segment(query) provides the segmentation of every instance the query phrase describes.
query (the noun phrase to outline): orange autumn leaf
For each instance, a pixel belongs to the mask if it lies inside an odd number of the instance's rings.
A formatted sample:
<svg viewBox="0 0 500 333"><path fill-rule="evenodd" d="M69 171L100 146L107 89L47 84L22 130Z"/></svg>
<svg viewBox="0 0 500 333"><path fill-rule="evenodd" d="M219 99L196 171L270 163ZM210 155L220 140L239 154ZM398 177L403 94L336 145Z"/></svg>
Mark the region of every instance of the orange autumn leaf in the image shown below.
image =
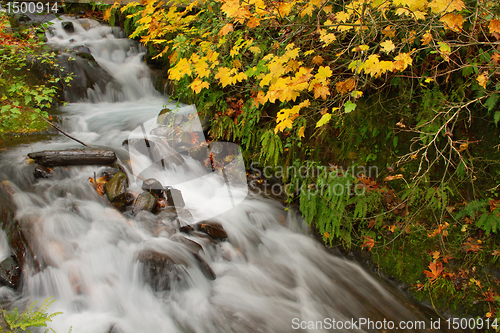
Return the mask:
<svg viewBox="0 0 500 333"><path fill-rule="evenodd" d="M200 143L199 138L199 137L198 133L194 132L192 132L190 133L191 137L191 144L194 145L198 144Z"/></svg>
<svg viewBox="0 0 500 333"><path fill-rule="evenodd" d="M498 250L494 250L492 253L493 256L500 256L500 251Z"/></svg>
<svg viewBox="0 0 500 333"><path fill-rule="evenodd" d="M489 28L490 33L500 33L500 20L496 19L494 19L490 21L488 26Z"/></svg>
<svg viewBox="0 0 500 333"><path fill-rule="evenodd" d="M297 136L298 134L299 139L303 138L305 136L304 133L305 129L303 125L299 130Z"/></svg>
<svg viewBox="0 0 500 333"><path fill-rule="evenodd" d="M456 32L460 32L462 30L462 26L464 21L462 15L453 13L448 13L441 18L440 21L444 23L446 28Z"/></svg>
<svg viewBox="0 0 500 333"><path fill-rule="evenodd" d="M355 83L356 83L355 79L351 78L346 79L348 80L337 82L336 85L336 91L342 94L347 93L351 91L355 88Z"/></svg>
<svg viewBox="0 0 500 333"><path fill-rule="evenodd" d="M368 247L368 252L370 252L374 245L374 241L373 238L366 236L364 236L362 237L366 239L362 245L363 248Z"/></svg>
<svg viewBox="0 0 500 333"><path fill-rule="evenodd" d="M430 282L432 283L440 276L444 269L441 262L431 262L429 265L429 267L430 271L425 270L424 272L427 276L428 277Z"/></svg>
<svg viewBox="0 0 500 333"><path fill-rule="evenodd" d="M326 100L327 96L330 95L330 92L328 87L320 84L316 84L314 87L314 96L316 99L320 97L325 100Z"/></svg>
<svg viewBox="0 0 500 333"><path fill-rule="evenodd" d="M313 56L312 62L317 65L319 65L323 63L324 62L324 58L320 56L315 56L314 58Z"/></svg>
<svg viewBox="0 0 500 333"><path fill-rule="evenodd" d="M479 75L478 76L476 79L479 85L486 89L487 82L488 80L488 75L487 77L486 73L483 73Z"/></svg>
<svg viewBox="0 0 500 333"><path fill-rule="evenodd" d="M219 32L219 36L224 36L230 32L234 30L234 28L232 24L231 23L227 23Z"/></svg>
<svg viewBox="0 0 500 333"><path fill-rule="evenodd" d="M500 62L500 54L498 53L494 53L491 57L492 62L496 63L494 64L499 64Z"/></svg>
<svg viewBox="0 0 500 333"><path fill-rule="evenodd" d="M474 244L470 242L469 242L462 244L462 250L466 252L466 253L470 252L474 252L475 253L479 251L481 247L480 246L479 244Z"/></svg>

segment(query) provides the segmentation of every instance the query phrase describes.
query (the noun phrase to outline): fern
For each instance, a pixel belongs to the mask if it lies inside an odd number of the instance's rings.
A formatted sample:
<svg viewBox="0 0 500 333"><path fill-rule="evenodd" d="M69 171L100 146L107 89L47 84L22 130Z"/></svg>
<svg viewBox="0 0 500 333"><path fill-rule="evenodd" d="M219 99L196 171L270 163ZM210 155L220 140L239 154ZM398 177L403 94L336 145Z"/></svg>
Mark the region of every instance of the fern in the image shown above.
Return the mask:
<svg viewBox="0 0 500 333"><path fill-rule="evenodd" d="M465 206L464 209L457 213L458 214L454 217L458 220L461 219L466 216L468 216L474 219L477 213L480 212L485 212L486 208L489 204L488 200L476 200L472 201Z"/></svg>
<svg viewBox="0 0 500 333"><path fill-rule="evenodd" d="M479 217L475 224L478 227L485 231L486 235L489 235L491 232L496 233L500 228L500 209L496 209L492 212L488 212L487 208L489 205L489 201L485 199L481 200L475 200L466 205L463 210L462 210L454 216L457 219L462 219L463 217L468 216L475 219L478 213L483 213Z"/></svg>
<svg viewBox="0 0 500 333"><path fill-rule="evenodd" d="M496 209L491 213L485 213L477 220L476 225L478 227L484 230L486 235L489 235L491 232L496 233L500 228L500 217L498 216L500 213L500 209Z"/></svg>
<svg viewBox="0 0 500 333"><path fill-rule="evenodd" d="M53 317L54 317L62 313L60 312L53 313L48 315L47 311L50 306L55 300L50 297L43 301L41 305L35 310L36 301L30 305L20 314L17 308L10 311L1 310L4 318L5 322L12 331L13 332L25 331L29 327L47 327L47 322L51 322ZM47 328L46 332L50 331ZM54 332L51 328L50 330Z"/></svg>
<svg viewBox="0 0 500 333"><path fill-rule="evenodd" d="M277 165L279 160L280 154L283 153L283 149L282 142L279 136L274 133L272 130L264 132L261 138L262 150L259 158L264 159L264 163L267 163L269 160L273 165Z"/></svg>

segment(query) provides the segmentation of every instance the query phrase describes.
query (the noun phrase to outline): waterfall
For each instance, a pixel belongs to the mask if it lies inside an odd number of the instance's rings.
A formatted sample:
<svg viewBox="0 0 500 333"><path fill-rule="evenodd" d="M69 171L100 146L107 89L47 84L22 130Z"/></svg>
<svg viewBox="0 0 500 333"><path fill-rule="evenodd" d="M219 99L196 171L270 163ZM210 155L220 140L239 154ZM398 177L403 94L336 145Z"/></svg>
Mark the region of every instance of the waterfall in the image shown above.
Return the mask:
<svg viewBox="0 0 500 333"><path fill-rule="evenodd" d="M118 212L91 185L88 178L100 173L105 167L54 167L53 178L33 180L33 164L27 163L26 153L51 149L81 148L78 144L62 135L55 139L11 148L0 155L0 175L15 207L14 216L24 231L40 267L25 267L20 294L14 294L6 287L0 288L1 295L20 307L31 301L42 301L50 296L56 299L49 312L62 311L49 325L59 333L66 332L71 325L73 333L248 332L328 332L332 322L343 323L336 331L343 332L385 331L375 326L384 321L393 321L397 327L389 331L411 332L425 329L396 329L400 322L421 321L430 329L431 318L419 311L398 291L381 282L355 263L331 255L307 233L307 227L296 212L288 211L277 201L244 190L241 200L226 207L229 198L215 194L216 190L226 191L219 178L210 179L182 189L187 211L195 218L209 211L210 220L219 223L227 233L227 238L215 240L201 232L181 232L177 218L171 214L143 212L136 214ZM155 118L163 108L177 109L183 106L154 91L148 68L142 59L144 51L136 42L127 39L116 29L92 21L66 17L54 23L47 43L62 48L87 47L97 63L112 79L103 86L97 84L87 89L85 96L61 108L64 130L87 144L114 149L122 166L130 165L131 153L121 145L142 125ZM182 184L209 174L203 164L187 156L183 165L163 170L162 183ZM0 254L4 257L9 255L4 234L0 234ZM137 195L140 191L140 184L132 183L129 189ZM373 321L373 329L368 325L358 327L362 320ZM61 22L71 22L75 30L64 28ZM353 329L347 329L346 323L356 323ZM216 278L206 277L211 268ZM156 270L157 277L146 274Z"/></svg>

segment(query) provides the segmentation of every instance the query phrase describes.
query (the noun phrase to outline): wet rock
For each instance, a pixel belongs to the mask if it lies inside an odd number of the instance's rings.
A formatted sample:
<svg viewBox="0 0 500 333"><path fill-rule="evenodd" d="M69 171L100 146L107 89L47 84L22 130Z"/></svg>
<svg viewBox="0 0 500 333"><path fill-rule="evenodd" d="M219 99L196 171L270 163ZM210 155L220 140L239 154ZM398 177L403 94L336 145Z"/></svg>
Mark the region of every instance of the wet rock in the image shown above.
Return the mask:
<svg viewBox="0 0 500 333"><path fill-rule="evenodd" d="M186 151L187 152L191 146L191 140L192 138L190 133L188 132L183 132L176 138L174 143L173 146L178 152L182 152Z"/></svg>
<svg viewBox="0 0 500 333"><path fill-rule="evenodd" d="M202 247L199 243L192 240L188 238L183 235L177 233L177 234L172 235L170 239L183 244L191 253L196 254L204 249Z"/></svg>
<svg viewBox="0 0 500 333"><path fill-rule="evenodd" d="M12 288L17 288L20 282L21 270L19 264L17 260L14 256L10 256L2 261L0 264L0 284L6 285Z"/></svg>
<svg viewBox="0 0 500 333"><path fill-rule="evenodd" d="M89 53L83 52L77 52L76 55L77 56L88 60L94 62L96 61L94 57Z"/></svg>
<svg viewBox="0 0 500 333"><path fill-rule="evenodd" d="M100 24L96 21L91 19L85 18L80 18L76 20L85 30L90 30L90 29L98 26Z"/></svg>
<svg viewBox="0 0 500 333"><path fill-rule="evenodd" d="M43 179L41 178L47 179L52 177L52 171L48 168L40 165L36 165L34 171L34 175L35 179Z"/></svg>
<svg viewBox="0 0 500 333"><path fill-rule="evenodd" d="M65 21L61 23L62 28L67 32L70 33L74 33L75 31L73 23L68 21Z"/></svg>
<svg viewBox="0 0 500 333"><path fill-rule="evenodd" d="M157 118L157 123L160 124L168 124L168 121L170 117L168 117L172 114L170 113L172 110L168 108L165 108L161 110Z"/></svg>
<svg viewBox="0 0 500 333"><path fill-rule="evenodd" d="M104 185L104 189L109 201L112 202L121 196L123 197L126 195L127 185L127 177L123 172L118 172Z"/></svg>
<svg viewBox="0 0 500 333"><path fill-rule="evenodd" d="M208 158L209 158L209 151L207 146L205 145L203 146L201 146L190 149L189 152L190 156L194 159L202 163Z"/></svg>
<svg viewBox="0 0 500 333"><path fill-rule="evenodd" d="M152 130L151 130L150 134L158 136L167 138L171 138L173 136L174 132L174 131L173 127L169 126L160 126L156 128Z"/></svg>
<svg viewBox="0 0 500 333"><path fill-rule="evenodd" d="M216 275L214 271L213 271L211 267L201 256L197 254L193 254L193 255L197 262L200 269L206 278L210 280L214 280L216 279Z"/></svg>
<svg viewBox="0 0 500 333"><path fill-rule="evenodd" d="M152 160L156 159L154 157L158 155L155 142L152 141L147 139L140 139L138 140L133 142L133 147L140 153L144 155L149 157Z"/></svg>
<svg viewBox="0 0 500 333"><path fill-rule="evenodd" d="M148 192L142 192L136 199L135 201L133 211L135 215L141 211L147 211L152 212L156 205L158 200L155 196Z"/></svg>
<svg viewBox="0 0 500 333"><path fill-rule="evenodd" d="M63 67L65 73L73 73L73 78L69 84L62 82L64 90L64 97L67 102L77 102L83 98L87 98L89 89L94 90L98 89L103 92L106 92L108 84L112 84L119 90L119 83L113 80L113 77L95 61L89 60L84 57L76 57L71 53L61 53L58 57L59 64ZM59 73L52 73L55 75Z"/></svg>
<svg viewBox="0 0 500 333"><path fill-rule="evenodd" d="M142 186L142 190L146 191L152 194L157 196L161 196L163 192L163 185L157 180L153 178L149 178L149 179L144 180Z"/></svg>
<svg viewBox="0 0 500 333"><path fill-rule="evenodd" d="M130 193L128 192L123 195L120 195L117 197L115 199L112 203L112 205L116 208L121 211L125 211L126 207L132 205L134 202L134 196Z"/></svg>
<svg viewBox="0 0 500 333"><path fill-rule="evenodd" d="M168 255L151 250L145 250L140 253L137 260L143 264L143 277L144 281L151 286L154 291L166 291L171 289L174 285L181 284L186 280L187 273L182 264L177 263L170 257Z"/></svg>
<svg viewBox="0 0 500 333"><path fill-rule="evenodd" d="M227 238L227 233L224 229L220 223L212 221L204 221L202 222L196 223L196 224L192 226L197 230L205 233L211 236L212 238L217 239L222 239Z"/></svg>
<svg viewBox="0 0 500 333"><path fill-rule="evenodd" d="M0 220L1 226L7 235L9 246L16 259L19 264L19 267L24 267L25 264L29 264L36 270L40 270L43 268L41 263L37 258L32 248L32 244L29 243L26 233L27 230L20 225L19 221L15 219L14 212L17 208L12 199L12 195L14 190L8 181L3 181L0 185Z"/></svg>
<svg viewBox="0 0 500 333"><path fill-rule="evenodd" d="M168 205L172 207L176 207L183 208L185 205L182 195L181 191L172 187L168 186L165 189L165 193L167 200Z"/></svg>
<svg viewBox="0 0 500 333"><path fill-rule="evenodd" d="M99 173L99 178L102 177L104 177L108 182L116 173L120 172L120 170L116 168L107 167Z"/></svg>

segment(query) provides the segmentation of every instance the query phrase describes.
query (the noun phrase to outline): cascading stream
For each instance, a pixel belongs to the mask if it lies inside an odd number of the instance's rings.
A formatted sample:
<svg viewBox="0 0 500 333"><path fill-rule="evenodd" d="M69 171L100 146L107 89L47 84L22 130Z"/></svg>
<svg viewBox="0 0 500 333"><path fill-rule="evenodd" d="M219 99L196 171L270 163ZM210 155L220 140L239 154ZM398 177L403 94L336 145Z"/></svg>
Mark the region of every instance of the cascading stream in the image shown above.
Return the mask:
<svg viewBox="0 0 500 333"><path fill-rule="evenodd" d="M326 318L350 322L365 318L373 321L392 320L398 325L400 321L424 320L429 328L429 318L410 307L402 296L376 280L356 264L330 255L315 241L303 232L303 221L293 213L284 211L280 203L251 194L235 207L211 219L222 224L228 236L226 240L214 241L197 233L180 235L176 219L167 214L154 215L143 211L136 215L120 213L95 191L87 179L103 168L83 167L56 168L53 178L34 181L33 165L27 164L26 153L54 149L82 148L76 143L62 136L53 140L18 146L2 153L0 160L1 175L15 205L15 218L26 232L35 260L40 263L41 271L32 265L25 268L20 297L6 287L0 288L0 294L16 305L23 306L28 300L40 302L51 295L56 301L49 310L64 312L52 320L51 327L60 333L72 326L75 333L239 332L328 332L327 327L313 331L300 321L322 321ZM175 104L154 91L147 66L142 62L142 52L137 44L125 38L119 38L112 28L92 22L64 18L74 24L74 33L67 33L57 21L48 43L61 46L78 45L88 47L97 63L113 77L114 84L107 85L105 91L99 88L89 89L87 98L61 108L64 129L73 136L95 147L105 147L116 151L121 164L127 165L129 156L122 144L134 129L156 116L164 106L175 108ZM167 289L155 290L144 275L145 265L140 256L151 251L164 254L177 263ZM210 188L183 192L188 210L196 217L198 207L209 210L204 203L214 199L210 191L225 186L214 180ZM187 157L185 165L165 170L165 179L190 179L198 177L203 165ZM214 280L207 279L197 259L178 237L187 237L204 247L198 254L213 270L216 276ZM0 234L0 256L9 256L6 236ZM350 332L378 331L365 328L338 331ZM131 184L131 190L139 191L138 186ZM211 206L228 204L221 201Z"/></svg>

